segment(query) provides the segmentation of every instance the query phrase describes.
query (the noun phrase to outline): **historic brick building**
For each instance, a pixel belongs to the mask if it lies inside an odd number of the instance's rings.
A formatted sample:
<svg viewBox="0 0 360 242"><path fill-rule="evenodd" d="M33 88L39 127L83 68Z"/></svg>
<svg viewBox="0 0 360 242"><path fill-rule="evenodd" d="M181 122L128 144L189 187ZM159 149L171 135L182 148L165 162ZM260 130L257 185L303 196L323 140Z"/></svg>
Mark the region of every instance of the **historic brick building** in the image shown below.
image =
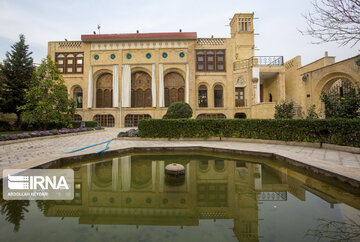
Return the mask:
<svg viewBox="0 0 360 242"><path fill-rule="evenodd" d="M301 116L301 107L306 108L309 104L303 101L303 96L308 94L302 80L306 68L301 68L300 59L292 60L284 66L283 56L254 56L254 39L253 14L235 14L230 23L231 38L198 38L196 32L156 33L104 34L81 35L81 41L57 41L48 43L48 52L54 59L64 78L70 94L77 102L77 114L74 119L83 120L97 120L102 126L129 127L136 126L139 119L148 118L163 118L170 103L181 101L189 103L194 111L193 118L274 118L274 105L286 99L294 100ZM311 64L312 71L320 67ZM352 81L359 80L357 75ZM355 69L360 67L354 63Z"/></svg>

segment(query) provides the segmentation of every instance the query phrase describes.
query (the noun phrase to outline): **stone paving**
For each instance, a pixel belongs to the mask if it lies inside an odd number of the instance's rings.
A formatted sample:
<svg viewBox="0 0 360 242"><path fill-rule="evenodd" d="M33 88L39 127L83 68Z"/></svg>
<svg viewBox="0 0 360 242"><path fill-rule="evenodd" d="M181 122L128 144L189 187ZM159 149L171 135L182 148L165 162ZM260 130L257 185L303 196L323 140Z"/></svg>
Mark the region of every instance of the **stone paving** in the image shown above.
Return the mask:
<svg viewBox="0 0 360 242"><path fill-rule="evenodd" d="M333 150L308 147L272 144L220 141L164 141L124 140L114 140L109 144L110 150L118 150L123 148L140 147L189 147L193 146L259 152L273 153L293 160L348 177L360 182L360 154L355 154L347 152ZM3 145L0 144L0 177L2 177L2 170L9 168L21 168L26 169L63 157L67 157L94 153L105 148L105 144L70 154L65 154L66 152L105 141L116 137L119 132L127 129L111 128L107 128L102 132L96 132L63 137L59 136L52 138L39 140L35 139L26 142Z"/></svg>

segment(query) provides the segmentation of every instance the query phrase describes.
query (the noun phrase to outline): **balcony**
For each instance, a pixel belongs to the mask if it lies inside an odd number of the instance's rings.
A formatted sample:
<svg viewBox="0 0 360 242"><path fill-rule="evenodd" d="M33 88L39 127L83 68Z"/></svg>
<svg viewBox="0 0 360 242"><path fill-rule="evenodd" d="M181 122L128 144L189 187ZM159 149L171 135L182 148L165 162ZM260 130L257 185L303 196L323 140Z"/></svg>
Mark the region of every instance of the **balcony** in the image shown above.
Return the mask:
<svg viewBox="0 0 360 242"><path fill-rule="evenodd" d="M283 56L254 56L246 60L244 60L238 61L233 63L233 67L234 71L246 68L250 68L256 66L282 66L284 65Z"/></svg>

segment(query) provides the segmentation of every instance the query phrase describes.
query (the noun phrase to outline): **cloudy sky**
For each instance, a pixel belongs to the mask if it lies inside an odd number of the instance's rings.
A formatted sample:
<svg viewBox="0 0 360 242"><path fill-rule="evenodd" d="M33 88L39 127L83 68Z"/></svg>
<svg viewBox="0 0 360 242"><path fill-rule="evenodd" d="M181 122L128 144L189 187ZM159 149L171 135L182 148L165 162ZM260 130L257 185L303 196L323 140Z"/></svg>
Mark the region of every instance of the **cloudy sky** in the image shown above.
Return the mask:
<svg viewBox="0 0 360 242"><path fill-rule="evenodd" d="M178 1L164 0L134 0L130 1L116 0L16 0L0 0L0 61L4 60L6 51L10 50L10 46L17 41L20 33L24 33L36 63L47 55L47 42L59 40L80 40L82 34L88 34L97 29L97 25L101 24L101 33L134 33L138 29L141 33L156 32L177 32L180 28L185 32L197 32L199 37L230 37L229 19L236 13L254 12L257 18L254 23L256 35L255 42L257 48L256 55L283 55L286 61L298 55L302 55L302 63L307 64L323 56L326 50L332 56L336 56L337 61L351 57L359 53L359 45L352 48L350 46L340 47L336 43L316 45L310 43L315 40L310 37L301 35L297 29L305 29L305 21L302 15L308 11L312 10L311 0L213 0L182 0Z"/></svg>

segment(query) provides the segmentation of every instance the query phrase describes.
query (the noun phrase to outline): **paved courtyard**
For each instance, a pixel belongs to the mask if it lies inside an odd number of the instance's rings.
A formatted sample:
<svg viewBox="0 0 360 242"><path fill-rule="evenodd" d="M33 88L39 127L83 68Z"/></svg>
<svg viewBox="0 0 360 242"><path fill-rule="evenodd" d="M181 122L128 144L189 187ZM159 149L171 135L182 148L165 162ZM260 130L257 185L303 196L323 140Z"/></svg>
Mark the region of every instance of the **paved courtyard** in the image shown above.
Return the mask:
<svg viewBox="0 0 360 242"><path fill-rule="evenodd" d="M360 181L360 154L356 154L328 149L323 149L308 147L284 145L240 142L220 141L160 141L120 140L113 140L109 146L109 150L115 150L134 147L190 147L192 146L246 151L272 153L295 160L302 163L307 164L336 173L355 180ZM67 157L94 153L105 148L105 144L69 154L64 153L87 146L102 142L116 137L119 132L127 129L111 128L106 128L105 131L93 132L71 136L56 136L52 138L42 139L33 139L25 142L2 145L0 143L0 176L2 176L2 170L9 168L29 168L63 157Z"/></svg>

